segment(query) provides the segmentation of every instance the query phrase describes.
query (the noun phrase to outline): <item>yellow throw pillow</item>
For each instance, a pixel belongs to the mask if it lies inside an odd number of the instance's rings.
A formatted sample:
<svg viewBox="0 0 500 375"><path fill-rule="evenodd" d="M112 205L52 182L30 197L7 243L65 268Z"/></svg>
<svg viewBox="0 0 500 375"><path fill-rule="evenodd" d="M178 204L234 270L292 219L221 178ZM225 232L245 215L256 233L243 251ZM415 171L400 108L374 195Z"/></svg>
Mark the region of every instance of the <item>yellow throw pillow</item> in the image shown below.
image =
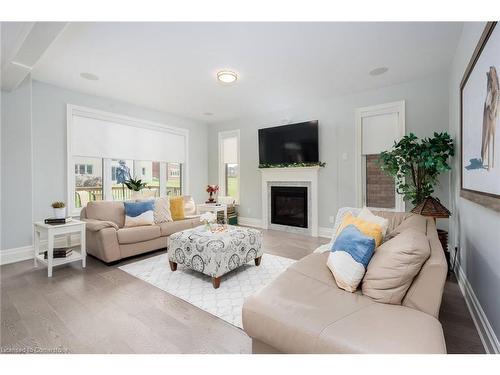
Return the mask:
<svg viewBox="0 0 500 375"><path fill-rule="evenodd" d="M382 226L378 224L372 223L359 218L355 217L350 213L346 213L338 230L337 235L348 225L353 225L361 232L365 235L374 238L377 248L382 243L383 237L382 231Z"/></svg>
<svg viewBox="0 0 500 375"><path fill-rule="evenodd" d="M176 196L178 197L174 197L170 198L170 210L172 218L175 222L177 220L181 220L185 219L184 201L184 197L182 196Z"/></svg>

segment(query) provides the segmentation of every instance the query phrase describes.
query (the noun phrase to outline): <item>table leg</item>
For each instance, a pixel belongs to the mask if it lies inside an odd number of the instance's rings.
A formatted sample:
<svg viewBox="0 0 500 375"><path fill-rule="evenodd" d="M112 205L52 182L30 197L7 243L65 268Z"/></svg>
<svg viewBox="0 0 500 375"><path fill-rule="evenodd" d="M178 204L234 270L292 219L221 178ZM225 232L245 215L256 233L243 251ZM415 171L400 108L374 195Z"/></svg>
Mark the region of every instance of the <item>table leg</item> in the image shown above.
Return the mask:
<svg viewBox="0 0 500 375"><path fill-rule="evenodd" d="M227 210L227 206L225 206L224 211L224 223L227 224L228 224L228 219Z"/></svg>
<svg viewBox="0 0 500 375"><path fill-rule="evenodd" d="M52 277L53 260L53 256L54 238L53 234L49 229L48 233L48 237L47 262L48 264L47 269L48 277Z"/></svg>
<svg viewBox="0 0 500 375"><path fill-rule="evenodd" d="M262 257L257 257L259 258L255 258L255 265L258 266L262 263L261 262Z"/></svg>
<svg viewBox="0 0 500 375"><path fill-rule="evenodd" d="M169 260L170 267L172 271L176 271L177 269L177 263L174 262Z"/></svg>
<svg viewBox="0 0 500 375"><path fill-rule="evenodd" d="M86 268L86 232L85 227L83 227L80 232L80 247L82 259L82 268Z"/></svg>
<svg viewBox="0 0 500 375"><path fill-rule="evenodd" d="M39 233L35 227L34 232L34 267L36 267L38 266L37 261L37 257L39 253L40 249L39 250L40 238L40 231Z"/></svg>
<svg viewBox="0 0 500 375"><path fill-rule="evenodd" d="M221 277L212 277L212 282L214 289L218 289L220 285L221 281Z"/></svg>

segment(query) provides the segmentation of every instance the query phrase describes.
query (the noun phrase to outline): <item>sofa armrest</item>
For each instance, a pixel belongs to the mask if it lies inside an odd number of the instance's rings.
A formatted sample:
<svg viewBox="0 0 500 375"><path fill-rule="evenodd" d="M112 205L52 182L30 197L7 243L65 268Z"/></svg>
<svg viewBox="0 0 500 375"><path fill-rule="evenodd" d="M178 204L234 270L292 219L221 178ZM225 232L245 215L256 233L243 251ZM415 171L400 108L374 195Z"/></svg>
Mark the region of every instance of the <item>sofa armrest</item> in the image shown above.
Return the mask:
<svg viewBox="0 0 500 375"><path fill-rule="evenodd" d="M117 231L119 229L117 224L113 222L109 221L104 221L93 219L83 219L83 220L86 224L86 229L92 232L97 232L105 228L113 228Z"/></svg>

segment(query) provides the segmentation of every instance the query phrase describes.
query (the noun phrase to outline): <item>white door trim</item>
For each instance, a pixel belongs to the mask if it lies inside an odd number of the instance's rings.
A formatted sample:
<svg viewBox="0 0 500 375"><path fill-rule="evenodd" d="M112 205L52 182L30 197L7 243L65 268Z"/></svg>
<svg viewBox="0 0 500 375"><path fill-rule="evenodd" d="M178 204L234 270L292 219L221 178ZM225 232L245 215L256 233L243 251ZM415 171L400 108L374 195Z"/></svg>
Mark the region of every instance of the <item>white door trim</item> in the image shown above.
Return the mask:
<svg viewBox="0 0 500 375"><path fill-rule="evenodd" d="M355 112L355 177L356 203L357 207L361 207L364 205L363 198L363 173L362 164L363 158L361 153L362 151L362 119L365 117L387 114L398 113L399 136L401 139L405 134L405 100L388 103L365 107L357 108ZM396 193L396 211L405 211L405 204L402 195Z"/></svg>

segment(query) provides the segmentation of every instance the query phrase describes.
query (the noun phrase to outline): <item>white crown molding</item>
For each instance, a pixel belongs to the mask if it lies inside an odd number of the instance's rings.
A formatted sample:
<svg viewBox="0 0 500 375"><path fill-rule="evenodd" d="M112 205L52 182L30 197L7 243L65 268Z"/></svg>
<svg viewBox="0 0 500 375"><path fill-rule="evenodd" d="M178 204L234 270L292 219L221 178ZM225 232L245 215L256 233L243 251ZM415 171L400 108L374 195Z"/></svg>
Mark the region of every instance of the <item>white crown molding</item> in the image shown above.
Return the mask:
<svg viewBox="0 0 500 375"><path fill-rule="evenodd" d="M16 248L1 250L0 253L0 265L4 265L17 262L33 259L33 245L21 247Z"/></svg>
<svg viewBox="0 0 500 375"><path fill-rule="evenodd" d="M481 340L486 352L490 354L500 354L500 344L486 315L468 280L466 275L460 265L456 265L455 272L457 276L458 284L463 295Z"/></svg>

